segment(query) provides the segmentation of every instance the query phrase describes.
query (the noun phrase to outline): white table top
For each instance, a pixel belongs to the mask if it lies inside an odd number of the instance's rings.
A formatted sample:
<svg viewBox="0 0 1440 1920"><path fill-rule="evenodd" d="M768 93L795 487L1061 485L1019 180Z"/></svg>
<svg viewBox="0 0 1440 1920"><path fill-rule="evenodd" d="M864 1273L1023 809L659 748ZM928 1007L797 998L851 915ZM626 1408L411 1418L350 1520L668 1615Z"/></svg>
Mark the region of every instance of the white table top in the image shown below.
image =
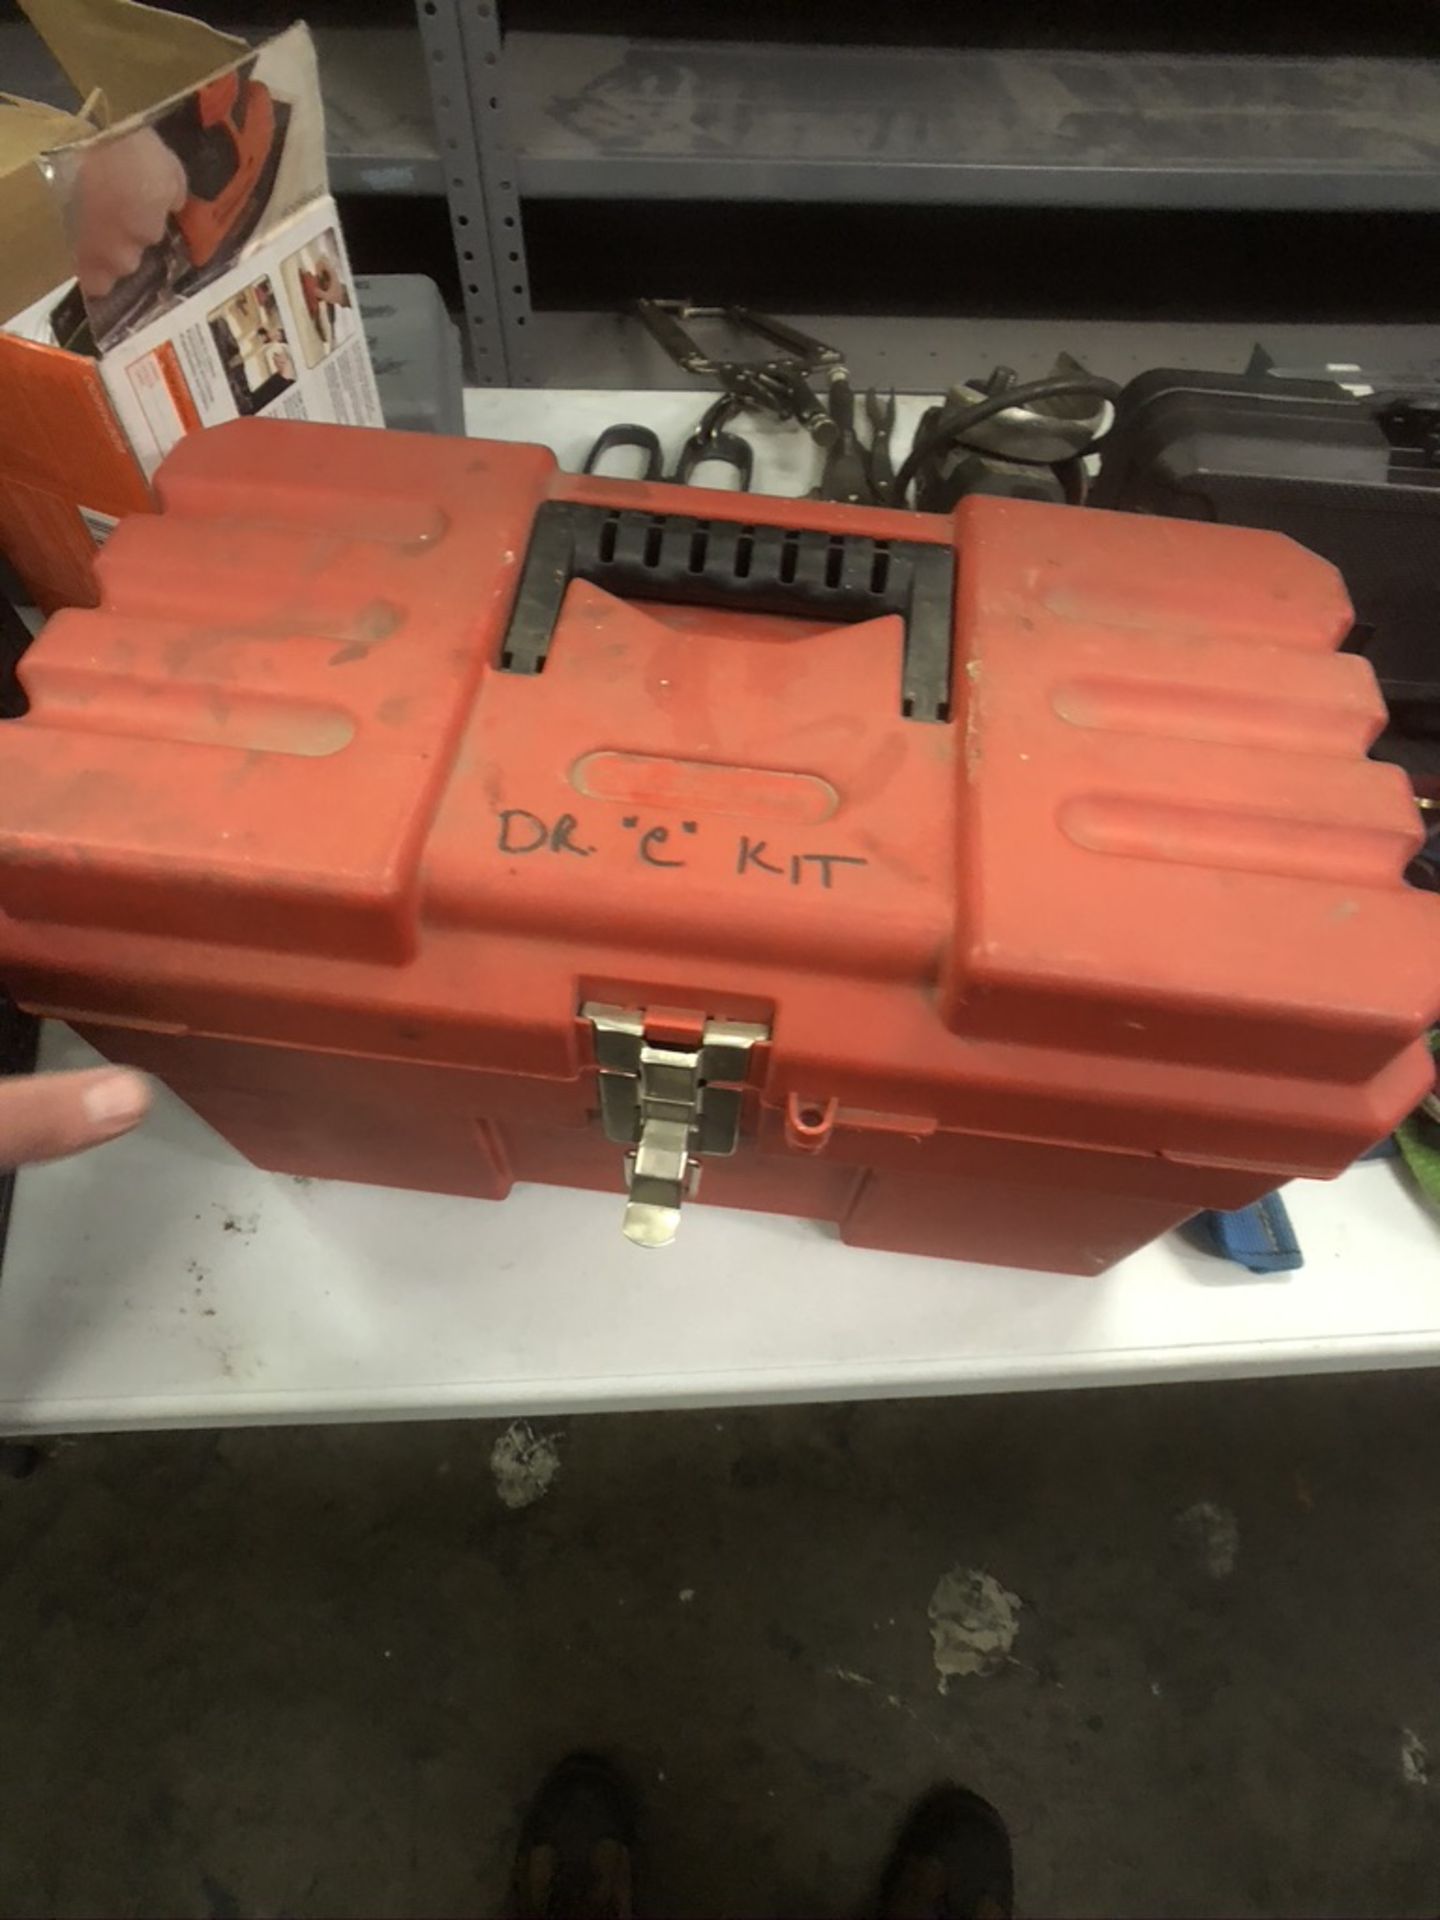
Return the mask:
<svg viewBox="0 0 1440 1920"><path fill-rule="evenodd" d="M693 391L632 391L509 389L470 389L466 395L466 424L469 435L550 445L563 467L577 471L602 428L621 421L650 425L661 438L669 473L682 444L716 394L698 384ZM731 427L751 445L755 457L752 490L790 496L806 493L818 484L822 457L807 435L790 426L745 413ZM924 396L899 395L893 443L895 466L908 450L914 426L933 399ZM615 453L603 470L620 477L638 473L638 456ZM726 469L704 467L694 476L698 485L724 487L734 483ZM860 435L869 438L861 401Z"/></svg>
<svg viewBox="0 0 1440 1920"><path fill-rule="evenodd" d="M0 1288L0 1434L116 1427L485 1415L950 1393L1440 1362L1440 1229L1391 1162L1358 1166L1333 1185L1302 1183L1289 1196L1308 1264L1295 1274L1256 1279L1171 1237L1097 1278L1045 1275L845 1248L827 1228L796 1220L692 1205L672 1250L644 1253L620 1236L621 1196L524 1187L500 1204L293 1179L257 1171L168 1093L145 1131L86 1157L22 1174ZM90 1051L62 1028L46 1035L45 1064L85 1064Z"/></svg>
<svg viewBox="0 0 1440 1920"><path fill-rule="evenodd" d="M1302 1182L1287 1195L1308 1263L1297 1273L1258 1279L1170 1237L1097 1278L1037 1274L849 1249L818 1224L692 1205L674 1249L646 1254L620 1237L621 1196L522 1187L501 1205L261 1174L168 1093L145 1131L81 1159L23 1173L0 1284L0 1435L117 1427L490 1415L947 1393L1426 1364L1440 1362L1440 1228L1392 1162L1361 1165L1330 1186ZM702 395L472 394L471 431L549 441L571 466L601 425L621 417L649 419L673 447L698 415ZM756 433L758 481L791 492L811 483L799 435ZM59 1027L46 1034L46 1065L84 1064L90 1051Z"/></svg>

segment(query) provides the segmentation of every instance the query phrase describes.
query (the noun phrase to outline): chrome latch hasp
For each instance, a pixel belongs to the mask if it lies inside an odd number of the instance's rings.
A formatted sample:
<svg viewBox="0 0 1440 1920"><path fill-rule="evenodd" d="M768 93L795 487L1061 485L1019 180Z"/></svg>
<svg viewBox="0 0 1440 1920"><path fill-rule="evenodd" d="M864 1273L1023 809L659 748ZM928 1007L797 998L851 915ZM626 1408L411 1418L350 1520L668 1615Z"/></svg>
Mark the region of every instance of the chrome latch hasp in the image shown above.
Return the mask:
<svg viewBox="0 0 1440 1920"><path fill-rule="evenodd" d="M768 1026L720 1019L706 1019L699 1046L687 1047L647 1035L645 1010L586 1002L580 1012L593 1030L603 1125L608 1138L627 1149L625 1164L629 1198L623 1222L625 1236L640 1247L668 1246L676 1237L683 1199L693 1196L699 1184L701 1156L732 1155L737 1147L742 1109L742 1089L748 1078L752 1049L771 1038Z"/></svg>

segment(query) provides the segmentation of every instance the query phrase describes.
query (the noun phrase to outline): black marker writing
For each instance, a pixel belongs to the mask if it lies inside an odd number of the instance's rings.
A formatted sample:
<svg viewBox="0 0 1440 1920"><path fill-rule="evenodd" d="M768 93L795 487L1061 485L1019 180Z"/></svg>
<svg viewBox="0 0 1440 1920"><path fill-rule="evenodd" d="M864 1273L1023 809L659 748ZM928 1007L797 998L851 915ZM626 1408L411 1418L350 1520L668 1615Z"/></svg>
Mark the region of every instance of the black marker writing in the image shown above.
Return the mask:
<svg viewBox="0 0 1440 1920"><path fill-rule="evenodd" d="M545 822L525 809L516 808L500 810L499 850L506 853L521 854L533 853L548 844L549 830ZM519 835L534 836L522 840Z"/></svg>
<svg viewBox="0 0 1440 1920"><path fill-rule="evenodd" d="M566 852L575 854L583 858L588 857L596 850L592 847L580 846L571 837L579 825L575 815L567 812L560 816L550 836L551 851L557 853Z"/></svg>
<svg viewBox="0 0 1440 1920"><path fill-rule="evenodd" d="M586 859L597 850L593 847L577 844L574 838L579 823L575 815L568 812L560 814L552 830L541 817L524 808L500 809L498 847L501 852L519 855L528 855L547 849L554 854L567 853Z"/></svg>
<svg viewBox="0 0 1440 1920"><path fill-rule="evenodd" d="M850 866L863 867L869 864L863 857L818 853L808 853L793 857L791 864L791 884L800 885L803 865L809 862L820 869L822 889L829 890L832 886L832 868L839 866Z"/></svg>
<svg viewBox="0 0 1440 1920"><path fill-rule="evenodd" d="M736 870L737 874L744 874L748 868L753 867L777 876L783 875L785 868L769 861L764 857L767 843L764 839L753 841L746 835L742 835L739 843Z"/></svg>
<svg viewBox="0 0 1440 1920"><path fill-rule="evenodd" d="M665 846L669 839L669 830L664 826L657 826L646 831L639 841L639 857L647 864L658 867L670 868L683 867L686 863L682 860L662 858L654 849Z"/></svg>
<svg viewBox="0 0 1440 1920"><path fill-rule="evenodd" d="M808 870L817 873L821 890L830 890L835 886L834 874L836 869L843 866L864 867L870 863L864 857L814 852L792 854L782 860L767 859L768 841L741 834L737 849L736 873L741 876L754 871L788 881L791 886L802 886Z"/></svg>
<svg viewBox="0 0 1440 1920"><path fill-rule="evenodd" d="M670 829L664 825L657 825L647 829L642 833L637 846L639 858L649 866L666 869L684 868L688 863L682 859L662 857L659 849L666 847L670 838ZM621 821L625 828L633 830L639 828L639 815L629 815ZM680 823L682 832L693 836L698 830L696 822L687 820Z"/></svg>
<svg viewBox="0 0 1440 1920"><path fill-rule="evenodd" d="M870 864L864 857L836 853L772 851L769 838L741 834L736 845L736 876L759 874L800 888L808 884L826 892L836 888L839 868L862 868ZM586 844L577 814L566 811L551 822L531 810L517 807L498 810L498 850L509 856L528 856L544 852L587 859L602 849L598 845ZM686 870L691 862L680 855L681 836L697 836L701 828L696 820L646 825L639 813L623 816L621 826L635 836L632 855L648 868L666 871Z"/></svg>

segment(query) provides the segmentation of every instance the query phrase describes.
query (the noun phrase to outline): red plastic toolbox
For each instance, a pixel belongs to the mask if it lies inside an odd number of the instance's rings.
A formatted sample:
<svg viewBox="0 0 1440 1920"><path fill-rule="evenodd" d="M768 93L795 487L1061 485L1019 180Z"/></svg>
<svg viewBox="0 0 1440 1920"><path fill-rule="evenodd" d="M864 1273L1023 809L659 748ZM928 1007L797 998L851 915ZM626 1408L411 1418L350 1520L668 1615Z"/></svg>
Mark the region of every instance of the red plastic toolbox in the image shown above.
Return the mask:
<svg viewBox="0 0 1440 1920"><path fill-rule="evenodd" d="M633 1237L664 1240L700 1173L699 1199L814 1216L857 1244L1094 1272L1204 1206L1242 1206L1293 1174L1332 1175L1395 1123L1430 1082L1421 1035L1440 1001L1440 904L1401 881L1419 832L1404 777L1364 757L1383 713L1368 666L1336 651L1351 616L1334 570L1273 534L992 500L966 501L953 520L563 475L544 449L248 421L188 438L161 471L162 514L123 523L101 558L102 606L55 615L24 663L29 715L0 725L0 974L28 1006L69 1019L109 1055L155 1071L261 1166L501 1199L518 1179L626 1190Z"/></svg>

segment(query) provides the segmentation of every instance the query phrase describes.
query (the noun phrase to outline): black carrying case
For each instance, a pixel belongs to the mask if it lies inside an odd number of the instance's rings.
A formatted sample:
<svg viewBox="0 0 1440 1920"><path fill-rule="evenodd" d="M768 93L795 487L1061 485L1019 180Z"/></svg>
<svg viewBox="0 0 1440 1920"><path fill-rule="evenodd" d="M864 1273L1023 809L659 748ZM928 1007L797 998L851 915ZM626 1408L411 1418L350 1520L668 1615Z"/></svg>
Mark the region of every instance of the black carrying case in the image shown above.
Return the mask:
<svg viewBox="0 0 1440 1920"><path fill-rule="evenodd" d="M1238 375L1157 369L1131 381L1119 399L1089 501L1094 506L1278 530L1330 560L1342 571L1355 609L1355 625L1347 646L1370 659L1401 732L1440 736L1440 389L1410 389L1360 397L1333 381L1289 378L1253 371Z"/></svg>

